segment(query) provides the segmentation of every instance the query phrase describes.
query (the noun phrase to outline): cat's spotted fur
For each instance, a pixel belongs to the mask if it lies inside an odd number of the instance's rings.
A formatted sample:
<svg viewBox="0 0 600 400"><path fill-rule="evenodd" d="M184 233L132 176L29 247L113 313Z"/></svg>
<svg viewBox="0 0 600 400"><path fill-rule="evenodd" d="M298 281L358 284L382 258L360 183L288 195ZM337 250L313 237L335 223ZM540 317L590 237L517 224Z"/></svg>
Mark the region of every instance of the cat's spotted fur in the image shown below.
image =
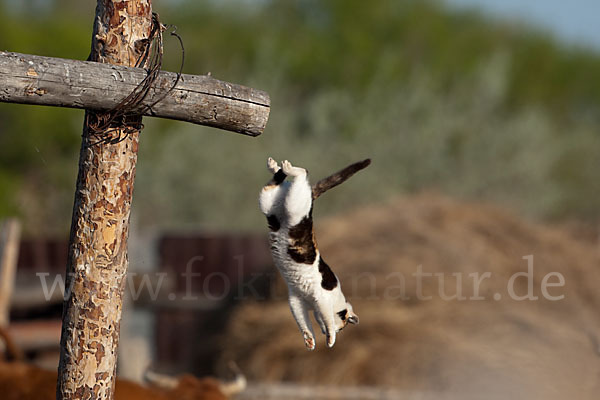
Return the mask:
<svg viewBox="0 0 600 400"><path fill-rule="evenodd" d="M268 170L274 174L272 179L262 188L259 199L260 208L267 218L270 231L269 237L274 261L288 286L290 308L302 334L307 348L311 350L315 349L315 338L308 312L312 311L323 333L327 335L327 344L330 348L334 345L337 333L349 323L358 325L358 317L342 293L339 280L321 256L315 240L312 216L313 200L329 189L341 183L357 172L370 164L370 160L365 160L351 165L311 186L308 180L308 173L304 168L294 167L287 160L282 162L281 167L270 157L267 163Z"/></svg>

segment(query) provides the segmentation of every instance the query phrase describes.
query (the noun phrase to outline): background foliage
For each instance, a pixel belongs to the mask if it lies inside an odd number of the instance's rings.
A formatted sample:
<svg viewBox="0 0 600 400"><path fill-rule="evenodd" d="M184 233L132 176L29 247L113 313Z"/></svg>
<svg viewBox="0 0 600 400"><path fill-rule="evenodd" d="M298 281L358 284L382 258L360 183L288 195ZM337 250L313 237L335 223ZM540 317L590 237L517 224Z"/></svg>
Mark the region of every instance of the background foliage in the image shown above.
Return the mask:
<svg viewBox="0 0 600 400"><path fill-rule="evenodd" d="M373 165L349 184L325 196L316 211L322 215L369 202L377 202L401 192L435 190L466 198L497 202L533 218L594 220L600 216L598 166L600 150L600 56L585 49L570 48L526 27L493 22L475 13L451 11L435 1L382 1L334 0L236 1L160 0L153 3L163 22L178 25L186 50L185 73L212 73L214 77L264 89L272 96L272 114L265 134L255 139L181 123L147 119L141 143L135 193L134 222L140 229L257 229L264 224L256 206L256 193L267 178L264 162L269 155L307 166L315 179L358 159L372 157ZM23 218L30 235L65 234L69 227L83 113L79 111L0 104L0 215L17 214ZM0 49L84 60L89 50L95 3L69 0L15 2L0 1ZM176 40L166 37L166 69L177 70L180 56Z"/></svg>

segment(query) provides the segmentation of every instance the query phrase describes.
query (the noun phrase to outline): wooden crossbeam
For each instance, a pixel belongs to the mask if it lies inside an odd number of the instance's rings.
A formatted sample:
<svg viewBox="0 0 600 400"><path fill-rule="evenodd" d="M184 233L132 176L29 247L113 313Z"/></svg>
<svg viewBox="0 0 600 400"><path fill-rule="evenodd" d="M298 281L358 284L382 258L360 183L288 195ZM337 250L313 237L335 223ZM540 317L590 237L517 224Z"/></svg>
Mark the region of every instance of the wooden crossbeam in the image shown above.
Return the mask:
<svg viewBox="0 0 600 400"><path fill-rule="evenodd" d="M131 93L146 76L145 69L123 66L0 51L0 102L66 107L102 111L110 110ZM270 106L269 95L263 91L218 80L206 75L191 75L183 74L174 90L169 93L149 110L144 107L144 115L179 120L255 136L262 134L269 116ZM166 94L175 82L177 73L162 71L142 105L149 106Z"/></svg>

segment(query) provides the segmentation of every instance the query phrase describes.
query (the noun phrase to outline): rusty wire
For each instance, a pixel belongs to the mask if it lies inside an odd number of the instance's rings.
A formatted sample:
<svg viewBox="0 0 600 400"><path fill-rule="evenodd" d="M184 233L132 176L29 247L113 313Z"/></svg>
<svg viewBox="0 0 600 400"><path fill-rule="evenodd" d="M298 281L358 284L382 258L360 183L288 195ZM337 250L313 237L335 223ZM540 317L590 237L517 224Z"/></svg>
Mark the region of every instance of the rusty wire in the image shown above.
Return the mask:
<svg viewBox="0 0 600 400"><path fill-rule="evenodd" d="M109 111L100 113L90 111L86 112L86 131L90 137L97 137L97 141L87 144L87 147L105 143L115 144L124 140L132 133L142 129L141 116L151 110L153 106L164 99L170 92L174 90L181 77L185 58L185 51L182 38L176 33L177 27L173 25L163 25L160 21L157 13L152 13L152 27L149 37L146 41L143 52L135 63L135 67L141 67L147 64L147 75L133 90L130 94ZM162 67L163 53L163 32L173 28L170 34L178 39L182 54L180 67L175 80L171 87L155 101L150 104L142 104L153 88L159 76ZM114 135L115 131L119 133Z"/></svg>

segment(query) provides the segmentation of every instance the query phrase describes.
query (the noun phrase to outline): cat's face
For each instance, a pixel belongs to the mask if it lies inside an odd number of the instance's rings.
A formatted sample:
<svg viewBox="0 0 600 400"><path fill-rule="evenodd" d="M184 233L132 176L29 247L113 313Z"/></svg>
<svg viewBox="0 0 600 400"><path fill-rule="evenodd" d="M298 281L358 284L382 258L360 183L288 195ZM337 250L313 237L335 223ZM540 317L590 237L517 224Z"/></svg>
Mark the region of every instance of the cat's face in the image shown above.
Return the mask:
<svg viewBox="0 0 600 400"><path fill-rule="evenodd" d="M354 312L352 306L349 302L345 302L345 307L341 310L336 312L334 317L335 319L335 325L338 332L348 325L348 323L353 324L358 324L359 320L358 316Z"/></svg>

